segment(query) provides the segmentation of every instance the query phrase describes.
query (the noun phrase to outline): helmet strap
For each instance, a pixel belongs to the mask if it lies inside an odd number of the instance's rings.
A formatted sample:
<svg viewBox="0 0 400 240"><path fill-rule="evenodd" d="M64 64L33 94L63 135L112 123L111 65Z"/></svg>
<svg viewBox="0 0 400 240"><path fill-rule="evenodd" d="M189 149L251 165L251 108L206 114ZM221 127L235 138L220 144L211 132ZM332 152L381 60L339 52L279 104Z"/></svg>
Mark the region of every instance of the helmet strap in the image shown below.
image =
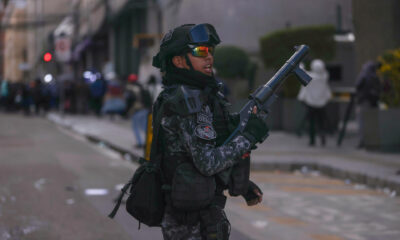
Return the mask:
<svg viewBox="0 0 400 240"><path fill-rule="evenodd" d="M194 71L194 69L188 56L187 55L186 53L185 55L185 59L187 64L190 68L191 71Z"/></svg>

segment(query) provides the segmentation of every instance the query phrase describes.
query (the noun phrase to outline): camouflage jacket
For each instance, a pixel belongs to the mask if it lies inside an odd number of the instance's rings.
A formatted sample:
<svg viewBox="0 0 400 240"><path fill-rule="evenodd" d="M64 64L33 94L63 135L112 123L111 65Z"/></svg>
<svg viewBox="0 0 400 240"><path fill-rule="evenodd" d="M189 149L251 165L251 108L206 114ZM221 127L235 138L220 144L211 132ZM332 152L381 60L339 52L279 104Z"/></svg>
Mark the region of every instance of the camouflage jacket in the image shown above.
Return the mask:
<svg viewBox="0 0 400 240"><path fill-rule="evenodd" d="M217 148L216 143L217 134L213 126L213 114L210 107L207 103L203 103L198 112L190 114L179 114L171 111L167 114L163 114L161 118L161 127L163 130L162 138L164 155L172 156L177 155L184 155L188 156L192 159L195 166L201 174L208 176L214 175L234 165L240 160L242 155L249 151L251 147L250 141L240 134L234 138L229 142ZM171 93L167 91L163 91L160 95L163 99L168 99Z"/></svg>

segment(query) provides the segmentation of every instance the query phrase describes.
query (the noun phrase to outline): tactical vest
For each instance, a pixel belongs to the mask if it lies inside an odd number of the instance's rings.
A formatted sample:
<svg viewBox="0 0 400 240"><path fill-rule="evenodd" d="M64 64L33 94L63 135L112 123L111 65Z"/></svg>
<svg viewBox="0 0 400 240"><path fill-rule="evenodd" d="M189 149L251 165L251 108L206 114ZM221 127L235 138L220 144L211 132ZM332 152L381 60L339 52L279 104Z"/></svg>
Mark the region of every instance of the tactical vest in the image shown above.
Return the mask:
<svg viewBox="0 0 400 240"><path fill-rule="evenodd" d="M218 174L218 182L224 186L225 188L228 187L231 196L237 196L246 193L248 188L250 171L250 158L251 157L247 156L242 159L236 165L231 168L224 171ZM209 98L209 101L213 111L213 126L217 133L217 141L216 139L217 147L221 146L230 135L233 130L236 126L227 109L229 103L220 95L218 94L214 96Z"/></svg>
<svg viewBox="0 0 400 240"><path fill-rule="evenodd" d="M169 192L166 196L166 200L167 204L174 208L177 213L184 211L189 212L198 211L207 207L214 201L216 190L215 176L203 176L195 167L192 160L188 154L184 153L168 153L163 150L162 170L167 183L170 187ZM168 96L165 106L161 112L157 109L155 109L156 113L164 116L168 116L177 114L184 115L195 113L201 109L202 103L199 98L201 94L201 91L196 90L179 86L175 88L166 89ZM161 144L165 147L167 143L165 142ZM165 141L162 137L158 140Z"/></svg>
<svg viewBox="0 0 400 240"><path fill-rule="evenodd" d="M167 184L171 186L171 194L167 194L167 201L179 210L195 211L205 207L217 196L220 197L224 189L228 188L231 195L235 196L246 193L249 179L249 159L240 161L237 165L225 172L226 180L220 180L224 178L215 176L207 177L200 174L195 168L189 155L183 154L170 156L166 155L163 156L162 167ZM209 94L193 91L191 94L189 89L176 90L176 88L171 88L166 90L168 93L179 97L175 100L181 109L188 109L185 111L194 111L201 109L201 105L205 103L209 105L213 113L213 120L212 124L217 134L216 147L221 146L232 131L229 126L231 121L229 113L227 109L227 102L221 96L212 96L207 99L203 96L209 96ZM165 116L177 114L173 106L166 106L161 114ZM162 143L163 146L168 143ZM181 86L176 87L181 89ZM188 105L185 107L181 106Z"/></svg>

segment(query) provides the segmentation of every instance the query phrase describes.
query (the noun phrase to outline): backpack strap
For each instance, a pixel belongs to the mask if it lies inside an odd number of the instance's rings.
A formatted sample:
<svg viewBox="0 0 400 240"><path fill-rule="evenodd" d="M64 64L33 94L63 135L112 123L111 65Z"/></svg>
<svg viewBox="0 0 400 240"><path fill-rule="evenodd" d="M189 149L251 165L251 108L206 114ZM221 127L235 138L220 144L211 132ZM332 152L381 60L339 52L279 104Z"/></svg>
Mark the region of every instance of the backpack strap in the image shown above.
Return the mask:
<svg viewBox="0 0 400 240"><path fill-rule="evenodd" d="M116 200L116 204L112 211L108 216L110 219L114 218L122 202L122 200L124 196L127 192L127 191L132 184L133 176L130 181L124 185L124 186L121 190L121 192L117 199Z"/></svg>

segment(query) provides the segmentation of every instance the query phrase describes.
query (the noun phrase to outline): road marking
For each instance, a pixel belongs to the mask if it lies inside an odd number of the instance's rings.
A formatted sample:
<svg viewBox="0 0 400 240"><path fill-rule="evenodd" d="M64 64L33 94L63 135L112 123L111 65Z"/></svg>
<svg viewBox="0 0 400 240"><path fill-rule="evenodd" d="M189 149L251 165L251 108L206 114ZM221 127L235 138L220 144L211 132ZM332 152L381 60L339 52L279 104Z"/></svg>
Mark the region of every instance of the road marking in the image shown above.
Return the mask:
<svg viewBox="0 0 400 240"><path fill-rule="evenodd" d="M314 234L316 235L311 235L311 238L314 240L344 240L343 238L333 235L328 235Z"/></svg>
<svg viewBox="0 0 400 240"><path fill-rule="evenodd" d="M384 195L381 193L370 190L364 190L344 189L331 189L323 188L303 187L282 187L281 190L288 192L293 192L314 193L320 194L335 195Z"/></svg>
<svg viewBox="0 0 400 240"><path fill-rule="evenodd" d="M307 225L307 223L298 219L289 217L274 217L270 219L275 222L283 225L298 226L303 225Z"/></svg>
<svg viewBox="0 0 400 240"><path fill-rule="evenodd" d="M256 221L252 222L252 225L257 228L264 228L268 226L268 222L266 221Z"/></svg>
<svg viewBox="0 0 400 240"><path fill-rule="evenodd" d="M107 195L109 191L106 189L85 189L85 194L89 196L96 196Z"/></svg>

